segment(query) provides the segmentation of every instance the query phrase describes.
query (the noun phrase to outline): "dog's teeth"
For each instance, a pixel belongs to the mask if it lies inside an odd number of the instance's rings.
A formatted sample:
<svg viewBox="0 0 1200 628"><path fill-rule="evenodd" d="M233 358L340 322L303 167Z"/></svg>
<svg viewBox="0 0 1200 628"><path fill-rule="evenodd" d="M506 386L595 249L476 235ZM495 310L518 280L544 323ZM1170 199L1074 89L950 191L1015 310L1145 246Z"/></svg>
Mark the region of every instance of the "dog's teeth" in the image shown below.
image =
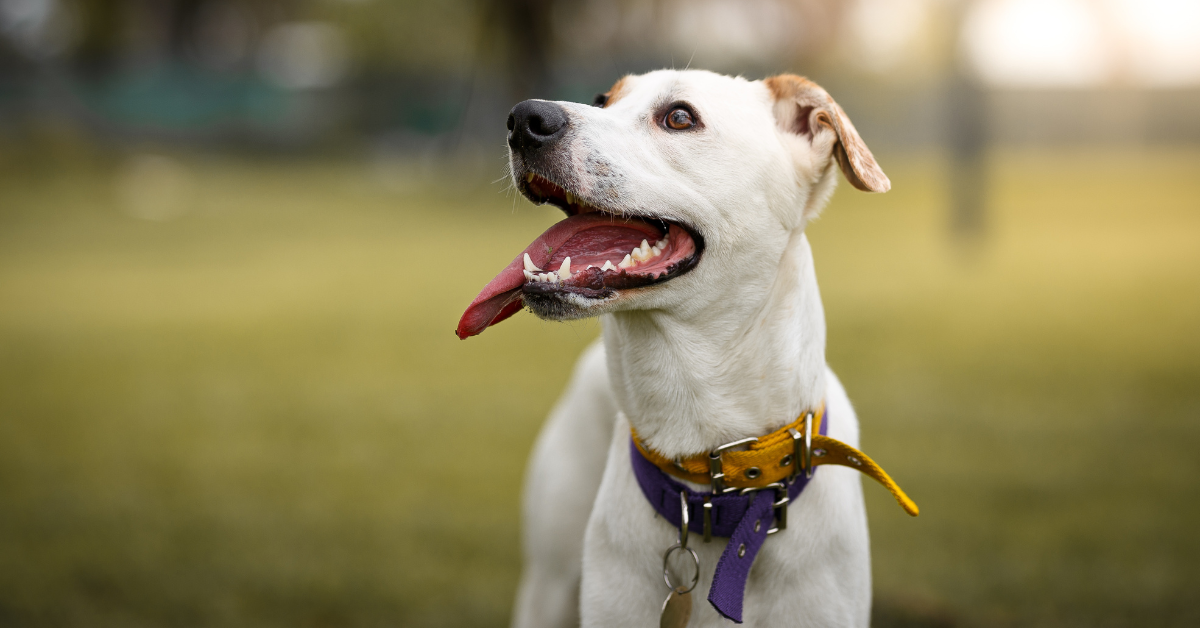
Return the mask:
<svg viewBox="0 0 1200 628"><path fill-rule="evenodd" d="M593 265L589 264L586 268L586 269L584 270L589 269L593 268Z"/></svg>
<svg viewBox="0 0 1200 628"><path fill-rule="evenodd" d="M523 272L526 279L526 281L533 281L534 279L534 275L530 270L526 269Z"/></svg>
<svg viewBox="0 0 1200 628"><path fill-rule="evenodd" d="M630 254L627 254L624 258L617 266L622 269L626 269L631 267L635 265Z"/></svg>
<svg viewBox="0 0 1200 628"><path fill-rule="evenodd" d="M558 275L560 279L567 280L571 278L570 259L568 255L564 260L558 271Z"/></svg>
<svg viewBox="0 0 1200 628"><path fill-rule="evenodd" d="M643 240L641 246L634 249L631 253L632 259L636 262L643 262L651 258L652 256L651 250L646 240Z"/></svg>
<svg viewBox="0 0 1200 628"><path fill-rule="evenodd" d="M667 248L668 244L668 240L669 234L665 234L660 240L658 240L652 248L652 252L654 256L658 256Z"/></svg>
<svg viewBox="0 0 1200 628"><path fill-rule="evenodd" d="M540 271L543 270L534 265L528 253L524 253L524 269L527 271Z"/></svg>
<svg viewBox="0 0 1200 628"><path fill-rule="evenodd" d="M570 192L565 192L565 195L568 205L574 204L576 201L576 197Z"/></svg>
<svg viewBox="0 0 1200 628"><path fill-rule="evenodd" d="M526 177L525 177L527 182L532 182L533 179L535 175L532 173L527 173Z"/></svg>
<svg viewBox="0 0 1200 628"><path fill-rule="evenodd" d="M601 269L603 271L613 270L617 270L617 267L613 265L613 264L610 260L606 260Z"/></svg>

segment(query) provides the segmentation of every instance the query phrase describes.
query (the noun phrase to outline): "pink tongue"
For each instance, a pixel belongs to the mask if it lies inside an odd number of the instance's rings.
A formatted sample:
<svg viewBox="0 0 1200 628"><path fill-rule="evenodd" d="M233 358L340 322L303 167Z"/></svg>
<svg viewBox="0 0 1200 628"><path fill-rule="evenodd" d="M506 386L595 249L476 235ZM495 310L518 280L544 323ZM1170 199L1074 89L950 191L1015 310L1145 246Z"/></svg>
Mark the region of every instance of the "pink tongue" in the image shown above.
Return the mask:
<svg viewBox="0 0 1200 628"><path fill-rule="evenodd" d="M555 224L536 239L487 285L471 303L460 320L456 333L461 340L479 334L489 326L500 322L519 311L523 305L520 296L520 288L525 283L523 258L527 252L535 266L548 270L547 264L557 249L577 233L596 226L617 224L645 231L648 237L655 238L660 235L655 227L641 220L633 219L627 220L617 219L610 215L594 212L574 215Z"/></svg>

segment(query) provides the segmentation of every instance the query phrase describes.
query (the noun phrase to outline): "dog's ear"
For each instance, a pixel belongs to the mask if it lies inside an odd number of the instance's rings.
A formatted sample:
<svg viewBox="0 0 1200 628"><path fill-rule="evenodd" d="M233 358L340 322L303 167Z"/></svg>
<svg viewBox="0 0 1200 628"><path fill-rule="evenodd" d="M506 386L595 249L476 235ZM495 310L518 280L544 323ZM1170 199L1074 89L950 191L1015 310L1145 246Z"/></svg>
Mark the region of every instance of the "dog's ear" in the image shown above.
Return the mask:
<svg viewBox="0 0 1200 628"><path fill-rule="evenodd" d="M806 136L815 149L833 141L832 151L847 180L857 189L872 192L887 192L891 186L890 181L876 162L872 154L845 113L826 91L806 78L790 74L782 74L764 80L774 99L774 114L781 129L790 133Z"/></svg>

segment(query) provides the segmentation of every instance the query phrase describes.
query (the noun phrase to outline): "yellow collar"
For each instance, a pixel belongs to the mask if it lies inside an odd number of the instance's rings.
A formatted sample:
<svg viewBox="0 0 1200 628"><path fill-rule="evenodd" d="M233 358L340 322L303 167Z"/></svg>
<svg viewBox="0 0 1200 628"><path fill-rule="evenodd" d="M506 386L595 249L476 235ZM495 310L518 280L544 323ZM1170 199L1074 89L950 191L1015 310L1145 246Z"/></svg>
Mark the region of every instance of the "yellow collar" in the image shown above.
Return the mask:
<svg viewBox="0 0 1200 628"><path fill-rule="evenodd" d="M745 439L724 445L710 452L672 460L645 446L633 430L633 441L642 455L666 473L695 483L712 484L714 492L726 492L738 489L761 488L793 478L800 472L810 474L815 466L833 464L849 467L870 476L890 491L903 509L913 517L919 514L918 507L879 465L859 450L838 440L819 434L826 410L823 404L816 412L805 413L793 423L762 437ZM730 449L746 444L746 450L734 451Z"/></svg>

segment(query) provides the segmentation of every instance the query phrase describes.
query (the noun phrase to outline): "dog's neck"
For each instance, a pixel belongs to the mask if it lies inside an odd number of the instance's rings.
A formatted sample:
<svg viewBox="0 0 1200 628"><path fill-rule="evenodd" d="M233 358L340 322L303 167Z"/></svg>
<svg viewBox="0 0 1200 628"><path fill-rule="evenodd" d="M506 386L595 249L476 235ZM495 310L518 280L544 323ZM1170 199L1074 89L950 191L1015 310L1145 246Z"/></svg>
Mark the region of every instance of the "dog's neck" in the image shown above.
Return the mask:
<svg viewBox="0 0 1200 628"><path fill-rule="evenodd" d="M737 284L724 298L700 311L681 315L663 310L624 311L604 316L604 336L610 381L619 406L645 443L667 457L697 454L737 439L766 434L796 419L801 411L819 407L826 388L824 316L813 265L811 249L802 229L792 233L774 276Z"/></svg>

